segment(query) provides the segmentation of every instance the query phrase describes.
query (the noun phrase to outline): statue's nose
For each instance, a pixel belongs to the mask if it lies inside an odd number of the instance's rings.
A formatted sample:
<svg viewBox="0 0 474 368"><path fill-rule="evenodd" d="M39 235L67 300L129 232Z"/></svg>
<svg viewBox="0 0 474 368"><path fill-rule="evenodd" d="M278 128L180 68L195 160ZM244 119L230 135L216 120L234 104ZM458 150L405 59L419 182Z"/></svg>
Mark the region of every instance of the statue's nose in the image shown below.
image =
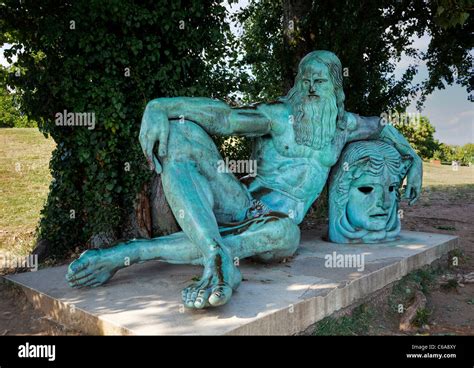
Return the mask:
<svg viewBox="0 0 474 368"><path fill-rule="evenodd" d="M391 203L391 199L390 194L388 190L386 190L384 191L383 202L383 208L384 210L388 210L390 207Z"/></svg>
<svg viewBox="0 0 474 368"><path fill-rule="evenodd" d="M378 207L386 211L386 210L390 209L391 203L391 197L389 192L388 189L386 190L380 191L377 196L377 200L376 203L377 207Z"/></svg>

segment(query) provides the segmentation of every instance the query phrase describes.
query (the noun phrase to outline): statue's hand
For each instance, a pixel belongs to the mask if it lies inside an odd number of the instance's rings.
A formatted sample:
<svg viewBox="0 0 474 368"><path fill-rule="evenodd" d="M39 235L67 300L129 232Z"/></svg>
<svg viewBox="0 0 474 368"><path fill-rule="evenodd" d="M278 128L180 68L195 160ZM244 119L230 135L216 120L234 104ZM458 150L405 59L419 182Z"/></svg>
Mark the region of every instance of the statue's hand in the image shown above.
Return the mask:
<svg viewBox="0 0 474 368"><path fill-rule="evenodd" d="M139 139L141 146L151 170L155 170L159 175L162 171L162 167L158 159L153 153L153 149L156 142L159 142L158 154L161 158L167 155L167 149L169 130L169 122L167 114L164 111L156 109L153 110L147 109L144 114L141 125Z"/></svg>
<svg viewBox="0 0 474 368"><path fill-rule="evenodd" d="M422 180L423 172L422 161L419 157L415 157L414 161L407 174L407 186L406 186L404 198L409 201L409 205L413 205L419 198L422 190Z"/></svg>

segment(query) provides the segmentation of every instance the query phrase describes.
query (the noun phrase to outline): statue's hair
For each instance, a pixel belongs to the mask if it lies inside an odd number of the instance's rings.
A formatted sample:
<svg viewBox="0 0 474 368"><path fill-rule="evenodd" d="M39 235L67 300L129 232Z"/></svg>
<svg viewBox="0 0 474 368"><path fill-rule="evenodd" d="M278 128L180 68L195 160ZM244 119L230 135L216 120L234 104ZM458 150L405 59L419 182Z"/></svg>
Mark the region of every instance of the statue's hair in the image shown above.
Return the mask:
<svg viewBox="0 0 474 368"><path fill-rule="evenodd" d="M359 178L362 174L367 173L376 176L381 175L385 167L394 175L399 175L401 167L401 157L398 151L391 145L382 141L361 141L348 144L342 153L337 165L334 168L331 175L331 183L337 184L331 187L331 190L335 190L339 193L338 202L347 203L347 196L351 182Z"/></svg>
<svg viewBox="0 0 474 368"><path fill-rule="evenodd" d="M402 157L398 151L391 145L382 141L360 141L348 144L342 153L338 162L332 170L329 183L330 189L329 197L330 205L330 221L334 221L336 226L340 232L344 232L344 236L348 238L357 239L369 236L369 231L364 230L358 231L353 230L347 219L346 207L347 205L351 183L367 173L375 176L382 175L385 168L387 168L389 173L398 177L400 185L411 163L411 159ZM385 235L387 238L392 237L397 235L400 229L400 222L398 218L395 207L393 212L390 216ZM399 188L396 188L397 200L400 199Z"/></svg>
<svg viewBox="0 0 474 368"><path fill-rule="evenodd" d="M316 50L306 55L299 63L297 75L295 79L295 85L288 93L286 97L288 100L292 100L293 95L298 92L297 83L302 77L303 72L306 65L315 60L327 66L330 74L330 77L334 87L334 91L336 98L336 102L338 110L337 121L337 126L342 129L344 129L346 125L345 118L345 112L344 107L345 95L343 89L342 64L337 56L332 52L324 50Z"/></svg>

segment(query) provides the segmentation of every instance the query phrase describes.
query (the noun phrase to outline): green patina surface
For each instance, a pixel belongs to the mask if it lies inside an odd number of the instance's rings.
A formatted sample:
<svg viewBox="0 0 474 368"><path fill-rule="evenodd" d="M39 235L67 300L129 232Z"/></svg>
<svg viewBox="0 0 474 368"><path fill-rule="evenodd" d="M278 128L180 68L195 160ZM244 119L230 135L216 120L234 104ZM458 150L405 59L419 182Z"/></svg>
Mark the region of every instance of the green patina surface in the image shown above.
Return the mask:
<svg viewBox="0 0 474 368"><path fill-rule="evenodd" d="M401 134L378 117L364 117L345 111L342 84L342 66L336 55L328 51L314 51L303 58L300 63L294 86L286 96L272 102L234 108L219 100L201 97L158 98L149 102L144 113L139 139L150 168L161 174L165 196L183 232L157 238L132 240L108 249L89 250L71 264L66 278L72 287L94 287L105 283L118 270L134 263L155 259L173 263L198 264L203 266L202 278L183 290L182 297L185 306L198 309L226 304L242 280L237 261L249 257L256 257L264 261L273 261L291 256L297 249L300 238L299 225L310 207L320 194L328 178L331 168L337 163L347 143L376 139L382 145L390 144L391 154L410 161L411 165L406 172L407 180L406 197L412 204L419 198L422 182L422 162ZM254 141L252 159L256 161L257 172L239 181L232 172L219 170L223 160L209 135L251 137ZM376 221L365 221L358 215L371 205L355 197L349 203L354 204L350 219L358 221L362 231L371 231ZM383 198L393 177L381 170L374 195ZM387 202L396 207L391 193ZM397 178L397 184L404 175L400 169ZM362 237L360 241L370 241Z"/></svg>

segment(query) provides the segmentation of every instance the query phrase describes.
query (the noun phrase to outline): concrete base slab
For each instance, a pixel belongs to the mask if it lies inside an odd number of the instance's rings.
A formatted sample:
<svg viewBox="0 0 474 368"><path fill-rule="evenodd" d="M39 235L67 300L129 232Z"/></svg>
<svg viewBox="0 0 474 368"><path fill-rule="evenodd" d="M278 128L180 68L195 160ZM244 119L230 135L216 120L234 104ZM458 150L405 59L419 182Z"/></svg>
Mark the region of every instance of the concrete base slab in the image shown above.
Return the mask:
<svg viewBox="0 0 474 368"><path fill-rule="evenodd" d="M334 312L399 279L410 272L432 262L456 247L459 238L447 235L413 232L402 232L400 239L391 243L366 245L341 245L322 241L320 235L310 231L303 232L301 245L296 256L287 263L265 265L243 260L240 265L244 280L229 304L219 308L196 311L185 309L181 302L181 290L202 273L200 267L181 265L171 265L156 261L132 266L118 272L108 284L99 288L76 290L68 287L65 280L66 266L56 267L4 277L9 281L20 286L34 305L59 322L89 334L175 335L179 334L218 335L227 334L246 335L295 334ZM363 266L349 262L361 260L364 255ZM329 262L327 256L333 257L334 262Z"/></svg>

